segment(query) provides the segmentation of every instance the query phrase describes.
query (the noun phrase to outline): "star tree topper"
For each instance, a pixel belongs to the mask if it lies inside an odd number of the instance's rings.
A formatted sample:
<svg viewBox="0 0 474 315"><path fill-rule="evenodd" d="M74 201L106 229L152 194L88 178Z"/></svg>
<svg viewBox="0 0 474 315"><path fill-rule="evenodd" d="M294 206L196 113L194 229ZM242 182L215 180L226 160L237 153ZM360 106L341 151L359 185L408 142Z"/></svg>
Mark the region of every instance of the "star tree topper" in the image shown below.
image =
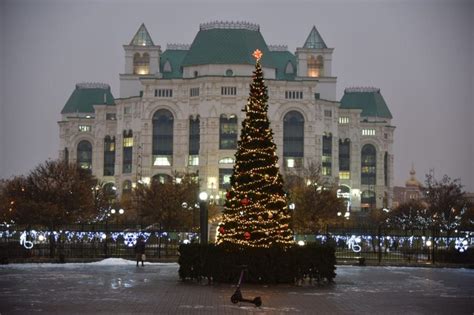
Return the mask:
<svg viewBox="0 0 474 315"><path fill-rule="evenodd" d="M255 61L259 61L263 55L263 53L258 49L257 49L253 52L252 56L253 54L253 57L257 60Z"/></svg>

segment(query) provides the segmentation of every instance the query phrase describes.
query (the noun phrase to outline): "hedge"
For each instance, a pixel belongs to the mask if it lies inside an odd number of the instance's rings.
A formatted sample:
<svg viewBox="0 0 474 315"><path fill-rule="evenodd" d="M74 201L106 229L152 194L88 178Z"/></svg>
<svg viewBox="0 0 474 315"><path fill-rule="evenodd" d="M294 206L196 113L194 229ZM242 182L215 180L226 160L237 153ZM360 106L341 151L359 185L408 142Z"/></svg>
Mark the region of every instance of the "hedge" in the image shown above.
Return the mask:
<svg viewBox="0 0 474 315"><path fill-rule="evenodd" d="M328 244L314 244L303 246L293 246L288 248L272 247L267 249L255 248L244 248L231 244L216 245L212 244L182 244L179 248L179 276L181 280L206 278L210 281L225 283L237 283L242 268L245 264L247 271L244 282L249 283L263 283L267 284L286 283L292 283L305 278L318 281L332 282L336 275L335 271L336 267L335 246Z"/></svg>

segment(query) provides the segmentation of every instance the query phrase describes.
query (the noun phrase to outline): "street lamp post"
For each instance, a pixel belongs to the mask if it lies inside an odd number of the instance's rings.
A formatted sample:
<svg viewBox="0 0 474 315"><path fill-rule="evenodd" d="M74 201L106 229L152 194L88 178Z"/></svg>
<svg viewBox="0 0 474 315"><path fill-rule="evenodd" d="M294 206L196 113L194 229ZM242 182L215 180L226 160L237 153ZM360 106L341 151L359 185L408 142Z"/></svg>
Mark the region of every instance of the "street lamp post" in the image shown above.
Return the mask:
<svg viewBox="0 0 474 315"><path fill-rule="evenodd" d="M200 203L199 201L200 213L200 234L201 244L207 244L208 242L208 207L207 202L208 196L207 192L204 191L199 194Z"/></svg>

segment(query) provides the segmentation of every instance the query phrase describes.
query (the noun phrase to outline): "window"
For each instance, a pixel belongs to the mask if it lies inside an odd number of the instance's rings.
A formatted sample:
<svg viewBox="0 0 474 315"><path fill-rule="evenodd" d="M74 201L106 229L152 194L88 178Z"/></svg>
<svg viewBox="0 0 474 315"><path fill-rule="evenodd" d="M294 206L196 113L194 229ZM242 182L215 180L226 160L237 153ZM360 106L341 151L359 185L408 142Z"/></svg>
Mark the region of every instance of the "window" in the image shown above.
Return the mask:
<svg viewBox="0 0 474 315"><path fill-rule="evenodd" d="M388 164L388 152L385 152L384 157L384 182L385 186L388 186L389 184Z"/></svg>
<svg viewBox="0 0 474 315"><path fill-rule="evenodd" d="M363 145L361 152L361 183L364 185L376 185L376 150L374 146L370 144Z"/></svg>
<svg viewBox="0 0 474 315"><path fill-rule="evenodd" d="M324 135L323 138L322 162L322 175L325 176L331 176L332 174L332 135L330 134L328 135Z"/></svg>
<svg viewBox="0 0 474 315"><path fill-rule="evenodd" d="M188 165L191 166L198 166L199 164L199 156L197 155L190 155L188 158Z"/></svg>
<svg viewBox="0 0 474 315"><path fill-rule="evenodd" d="M231 164L235 163L235 160L233 158L229 157L224 157L226 158L223 158L219 160L219 164Z"/></svg>
<svg viewBox="0 0 474 315"><path fill-rule="evenodd" d="M157 174L152 177L152 182L163 184L168 182L168 183L172 182L172 177L170 175L166 174Z"/></svg>
<svg viewBox="0 0 474 315"><path fill-rule="evenodd" d="M324 110L324 116L327 117L332 117L332 111L330 110Z"/></svg>
<svg viewBox="0 0 474 315"><path fill-rule="evenodd" d="M226 72L226 76L233 76L233 71L231 69L227 69Z"/></svg>
<svg viewBox="0 0 474 315"><path fill-rule="evenodd" d="M122 185L122 193L126 194L131 192L132 190L132 184L130 180L125 180Z"/></svg>
<svg viewBox="0 0 474 315"><path fill-rule="evenodd" d="M236 95L237 88L235 87L222 86L221 89L221 95Z"/></svg>
<svg viewBox="0 0 474 315"><path fill-rule="evenodd" d="M115 137L106 136L104 140L104 168L103 175L106 176L113 176L114 174L115 160Z"/></svg>
<svg viewBox="0 0 474 315"><path fill-rule="evenodd" d="M199 74L198 71L194 71L193 75L195 76L193 77L198 77Z"/></svg>
<svg viewBox="0 0 474 315"><path fill-rule="evenodd" d="M77 161L78 165L80 168L88 171L91 172L92 168L92 146L90 142L86 140L83 140L78 143L77 148Z"/></svg>
<svg viewBox="0 0 474 315"><path fill-rule="evenodd" d="M323 76L323 57L320 55L316 57L318 58L314 58L314 56L310 56L310 57L307 62L307 66L308 76L311 77L319 77Z"/></svg>
<svg viewBox="0 0 474 315"><path fill-rule="evenodd" d="M131 106L125 106L124 109L124 114L127 114L125 115L130 114L131 114Z"/></svg>
<svg viewBox="0 0 474 315"><path fill-rule="evenodd" d="M349 138L344 140L340 139L339 142L339 178L342 179L350 179L350 142Z"/></svg>
<svg viewBox="0 0 474 315"><path fill-rule="evenodd" d="M364 190L361 195L361 208L362 208L367 211L368 209L372 209L376 207L376 195L374 191L370 190Z"/></svg>
<svg viewBox="0 0 474 315"><path fill-rule="evenodd" d="M116 114L114 113L106 113L106 120L116 120Z"/></svg>
<svg viewBox="0 0 474 315"><path fill-rule="evenodd" d="M125 173L131 173L132 171L133 149L133 134L132 130L124 130L123 135L123 165L122 172Z"/></svg>
<svg viewBox="0 0 474 315"><path fill-rule="evenodd" d="M375 136L375 129L362 129L362 136Z"/></svg>
<svg viewBox="0 0 474 315"><path fill-rule="evenodd" d="M190 88L190 97L194 97L199 96L199 87L194 87L196 88Z"/></svg>
<svg viewBox="0 0 474 315"><path fill-rule="evenodd" d="M91 130L91 126L89 125L79 125L78 129L80 133L81 132L90 132Z"/></svg>
<svg viewBox="0 0 474 315"><path fill-rule="evenodd" d="M222 190L226 190L230 189L231 185L231 178L233 171L232 169L221 169L223 168L219 169L219 189Z"/></svg>
<svg viewBox="0 0 474 315"><path fill-rule="evenodd" d="M67 165L69 162L69 152L68 148L64 148L64 161Z"/></svg>
<svg viewBox="0 0 474 315"><path fill-rule="evenodd" d="M155 89L155 97L158 97L169 98L173 97L173 90L171 89Z"/></svg>
<svg viewBox="0 0 474 315"><path fill-rule="evenodd" d="M384 133L384 139L388 139L388 134L386 133Z"/></svg>
<svg viewBox="0 0 474 315"><path fill-rule="evenodd" d="M156 166L168 166L172 165L173 147L173 130L174 120L173 116L171 112L165 109L161 109L154 113L153 120L153 136L152 143L153 165Z"/></svg>
<svg viewBox="0 0 474 315"><path fill-rule="evenodd" d="M198 116L195 120L191 117L189 120L189 148L188 146L190 156L196 156L196 158L199 154L200 146L200 120ZM198 162L198 157L197 160Z"/></svg>
<svg viewBox="0 0 474 315"><path fill-rule="evenodd" d="M136 74L141 75L145 75L149 74L149 64L150 60L149 55L148 53L143 53L145 54L141 55L138 52L134 54L133 61L133 73Z"/></svg>
<svg viewBox="0 0 474 315"><path fill-rule="evenodd" d="M338 120L339 124L348 124L350 121L349 117L342 116L338 118L340 119Z"/></svg>
<svg viewBox="0 0 474 315"><path fill-rule="evenodd" d="M220 136L219 149L237 149L237 119L236 115L230 115L228 119L226 115L220 115Z"/></svg>
<svg viewBox="0 0 474 315"><path fill-rule="evenodd" d="M301 91L285 91L285 99L303 99L303 92Z"/></svg>
<svg viewBox="0 0 474 315"><path fill-rule="evenodd" d="M285 166L290 168L294 167L298 167L302 166L302 161L304 154L304 119L301 113L294 111L290 111L284 116L283 139L283 154L285 162Z"/></svg>

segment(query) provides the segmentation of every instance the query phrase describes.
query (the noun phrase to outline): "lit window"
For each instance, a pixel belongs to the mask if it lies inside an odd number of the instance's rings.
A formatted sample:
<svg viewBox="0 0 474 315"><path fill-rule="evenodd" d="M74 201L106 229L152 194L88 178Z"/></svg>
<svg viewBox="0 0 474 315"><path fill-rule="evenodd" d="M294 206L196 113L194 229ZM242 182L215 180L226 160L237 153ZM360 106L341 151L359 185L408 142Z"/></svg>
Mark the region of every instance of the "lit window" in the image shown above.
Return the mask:
<svg viewBox="0 0 474 315"><path fill-rule="evenodd" d="M226 158L223 158L219 160L219 164L233 164L235 162L233 158L229 157L224 157Z"/></svg>
<svg viewBox="0 0 474 315"><path fill-rule="evenodd" d="M146 75L149 74L149 66L150 58L148 53L144 53L143 55L138 54L140 53L135 53L133 58L134 74L142 75Z"/></svg>
<svg viewBox="0 0 474 315"><path fill-rule="evenodd" d="M350 172L348 171L340 171L339 174L339 179L343 180L346 179L344 180L350 179Z"/></svg>
<svg viewBox="0 0 474 315"><path fill-rule="evenodd" d="M237 149L237 135L238 137L237 131L238 127L237 126L237 117L234 115L230 115L228 119L225 115L221 115L220 120L220 136L219 149Z"/></svg>
<svg viewBox="0 0 474 315"><path fill-rule="evenodd" d="M103 175L106 176L113 176L114 174L115 162L115 137L106 136L104 140L104 170Z"/></svg>
<svg viewBox="0 0 474 315"><path fill-rule="evenodd" d="M80 168L87 170L91 173L92 165L92 146L90 142L85 140L83 140L78 144L77 149L77 162Z"/></svg>
<svg viewBox="0 0 474 315"><path fill-rule="evenodd" d="M349 117L339 117L339 124L348 124L350 121Z"/></svg>
<svg viewBox="0 0 474 315"><path fill-rule="evenodd" d="M323 137L323 141L322 162L322 175L327 176L331 176L332 174L332 135L330 134L328 135L324 135Z"/></svg>
<svg viewBox="0 0 474 315"><path fill-rule="evenodd" d="M153 165L156 166L171 166L172 158L171 156L158 156L154 155L154 160Z"/></svg>
<svg viewBox="0 0 474 315"><path fill-rule="evenodd" d="M133 152L133 134L132 130L124 130L123 135L123 165L122 172L125 173L130 173L132 172Z"/></svg>
<svg viewBox="0 0 474 315"><path fill-rule="evenodd" d="M314 56L310 56L310 57L307 62L307 66L308 74L309 77L319 77L323 76L323 63L324 65L323 57L320 55L316 57L318 58L314 58Z"/></svg>
<svg viewBox="0 0 474 315"><path fill-rule="evenodd" d="M91 130L91 126L89 125L79 125L79 128L78 128L80 132L90 132Z"/></svg>
<svg viewBox="0 0 474 315"><path fill-rule="evenodd" d="M198 166L199 164L199 156L197 155L190 155L188 158L188 165L191 166Z"/></svg>
<svg viewBox="0 0 474 315"><path fill-rule="evenodd" d="M288 168L298 168L302 167L303 162L303 158L291 157L287 157L285 158L284 159L285 167Z"/></svg>
<svg viewBox="0 0 474 315"><path fill-rule="evenodd" d="M362 129L362 136L375 136L375 129Z"/></svg>
<svg viewBox="0 0 474 315"><path fill-rule="evenodd" d="M370 144L367 144L362 147L361 154L361 183L364 185L376 185L376 150L374 146Z"/></svg>

